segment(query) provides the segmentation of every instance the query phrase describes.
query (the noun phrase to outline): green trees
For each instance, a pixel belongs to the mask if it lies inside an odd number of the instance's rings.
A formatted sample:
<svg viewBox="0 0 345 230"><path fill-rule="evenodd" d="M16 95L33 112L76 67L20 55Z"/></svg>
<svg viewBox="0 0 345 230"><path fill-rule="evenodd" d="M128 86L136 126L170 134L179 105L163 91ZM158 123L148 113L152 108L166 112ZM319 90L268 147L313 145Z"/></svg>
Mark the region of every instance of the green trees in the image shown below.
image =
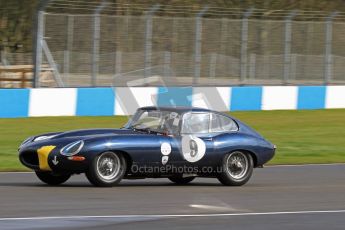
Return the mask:
<svg viewBox="0 0 345 230"><path fill-rule="evenodd" d="M5 50L9 52L31 52L32 48L32 36L33 18L38 0L0 0L0 50Z"/></svg>

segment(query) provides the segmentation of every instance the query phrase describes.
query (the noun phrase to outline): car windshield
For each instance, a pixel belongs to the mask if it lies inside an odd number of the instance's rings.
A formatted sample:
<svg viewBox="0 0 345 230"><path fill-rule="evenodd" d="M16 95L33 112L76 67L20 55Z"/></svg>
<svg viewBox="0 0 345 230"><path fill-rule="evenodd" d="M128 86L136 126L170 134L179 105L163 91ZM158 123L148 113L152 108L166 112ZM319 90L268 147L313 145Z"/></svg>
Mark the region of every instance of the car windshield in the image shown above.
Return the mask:
<svg viewBox="0 0 345 230"><path fill-rule="evenodd" d="M140 130L146 130L156 132L174 134L178 134L179 130L180 121L181 115L173 111L157 110L143 110L139 109L125 127L128 128Z"/></svg>

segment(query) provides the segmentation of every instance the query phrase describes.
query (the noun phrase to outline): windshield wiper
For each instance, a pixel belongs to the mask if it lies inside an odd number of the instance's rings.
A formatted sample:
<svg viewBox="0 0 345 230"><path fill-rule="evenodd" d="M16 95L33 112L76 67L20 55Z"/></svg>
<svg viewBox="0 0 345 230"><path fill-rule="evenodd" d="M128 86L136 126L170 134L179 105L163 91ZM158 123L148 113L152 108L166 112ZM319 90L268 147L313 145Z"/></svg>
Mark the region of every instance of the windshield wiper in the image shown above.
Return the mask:
<svg viewBox="0 0 345 230"><path fill-rule="evenodd" d="M160 134L165 135L166 133L162 131L154 130L153 130L149 128L136 128L132 127L134 131L141 131L146 132L150 134L152 133L156 134Z"/></svg>
<svg viewBox="0 0 345 230"><path fill-rule="evenodd" d="M133 127L131 128L135 131L141 131L149 133L151 132L150 128L137 128Z"/></svg>

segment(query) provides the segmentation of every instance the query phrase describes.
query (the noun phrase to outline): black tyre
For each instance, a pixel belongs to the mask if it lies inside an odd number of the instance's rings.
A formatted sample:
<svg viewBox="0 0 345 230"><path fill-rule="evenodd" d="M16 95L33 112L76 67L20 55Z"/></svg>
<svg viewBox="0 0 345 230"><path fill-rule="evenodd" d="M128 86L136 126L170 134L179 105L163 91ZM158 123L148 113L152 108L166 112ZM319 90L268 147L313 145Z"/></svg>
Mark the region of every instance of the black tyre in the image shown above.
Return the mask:
<svg viewBox="0 0 345 230"><path fill-rule="evenodd" d="M50 172L47 172L35 171L36 174L39 179L43 182L49 185L59 185L67 181L67 180L72 176L68 174L64 175L57 175Z"/></svg>
<svg viewBox="0 0 345 230"><path fill-rule="evenodd" d="M184 185L189 183L195 179L195 177L184 177L181 175L177 175L179 176L174 176L167 178L171 181L179 185Z"/></svg>
<svg viewBox="0 0 345 230"><path fill-rule="evenodd" d="M221 168L222 166L222 171L218 176L219 181L224 185L231 186L239 186L243 185L248 182L252 174L253 170L253 159L251 155L245 152L239 151L235 151L233 152L225 155L223 158Z"/></svg>
<svg viewBox="0 0 345 230"><path fill-rule="evenodd" d="M126 161L122 154L111 152L105 152L95 157L88 170L85 174L87 178L93 185L101 187L110 187L115 185L119 183L124 176L126 171Z"/></svg>

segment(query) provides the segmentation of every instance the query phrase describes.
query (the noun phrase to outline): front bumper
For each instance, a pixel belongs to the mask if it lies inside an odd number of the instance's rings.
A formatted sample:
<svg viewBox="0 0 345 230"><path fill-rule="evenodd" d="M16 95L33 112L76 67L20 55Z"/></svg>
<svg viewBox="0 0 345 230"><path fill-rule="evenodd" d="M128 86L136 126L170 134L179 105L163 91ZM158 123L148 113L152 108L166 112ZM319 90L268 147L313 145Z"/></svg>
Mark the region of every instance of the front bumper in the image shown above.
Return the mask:
<svg viewBox="0 0 345 230"><path fill-rule="evenodd" d="M20 149L19 158L22 164L27 167L36 171L45 171L62 172L66 172L77 173L84 172L87 170L90 160L82 155L82 152L75 156L79 157L77 158L73 158L62 155L58 152L60 148L52 145L44 146L37 148L31 148L25 149L27 148ZM79 159L75 161L74 159Z"/></svg>

